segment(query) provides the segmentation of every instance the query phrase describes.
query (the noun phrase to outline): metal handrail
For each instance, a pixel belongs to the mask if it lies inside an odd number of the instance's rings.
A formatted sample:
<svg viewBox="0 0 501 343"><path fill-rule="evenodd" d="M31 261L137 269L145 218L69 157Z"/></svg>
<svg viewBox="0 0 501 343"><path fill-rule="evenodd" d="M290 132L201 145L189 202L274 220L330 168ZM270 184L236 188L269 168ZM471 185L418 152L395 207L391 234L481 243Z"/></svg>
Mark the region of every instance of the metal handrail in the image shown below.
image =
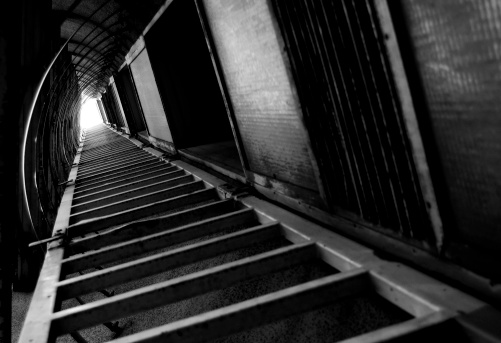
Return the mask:
<svg viewBox="0 0 501 343"><path fill-rule="evenodd" d="M25 123L22 142L21 144L20 165L20 174L22 181L21 181L23 193L23 206L28 216L30 226L34 233L38 241L39 239L38 234L35 228L31 214L28 199L26 184L25 162L26 156L26 149L29 131L33 117L33 114L43 86L48 75L52 69L55 63L63 51L65 49L76 34L89 20L97 12L111 1L107 0L89 16L87 18L74 32L65 42L58 51L53 58L43 74L35 90L29 109L27 118Z"/></svg>
<svg viewBox="0 0 501 343"><path fill-rule="evenodd" d="M40 93L44 83L56 60L72 38L74 37L78 30L76 30L67 40L61 47L52 60L42 76L37 86L31 103L29 108L28 117L25 124L23 138L21 146L21 153L20 157L21 161L20 170L22 183L23 195L23 205L28 215L30 225L35 234L35 235L39 241L38 233L36 232L30 212L27 194L25 174L25 160L26 148L29 130L35 107Z"/></svg>

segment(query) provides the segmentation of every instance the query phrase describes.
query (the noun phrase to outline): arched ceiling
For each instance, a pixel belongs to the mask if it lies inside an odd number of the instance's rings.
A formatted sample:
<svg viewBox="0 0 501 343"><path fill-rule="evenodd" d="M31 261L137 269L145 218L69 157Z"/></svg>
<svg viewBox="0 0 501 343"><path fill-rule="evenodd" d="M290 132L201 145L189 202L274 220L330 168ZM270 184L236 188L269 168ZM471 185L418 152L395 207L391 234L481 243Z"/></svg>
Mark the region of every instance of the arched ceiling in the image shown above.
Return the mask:
<svg viewBox="0 0 501 343"><path fill-rule="evenodd" d="M52 0L52 7L53 17L60 25L61 38L65 41L71 38L68 44L68 49L78 77L82 96L96 97L108 83L109 77L123 64L126 54L159 9L164 4L166 0Z"/></svg>

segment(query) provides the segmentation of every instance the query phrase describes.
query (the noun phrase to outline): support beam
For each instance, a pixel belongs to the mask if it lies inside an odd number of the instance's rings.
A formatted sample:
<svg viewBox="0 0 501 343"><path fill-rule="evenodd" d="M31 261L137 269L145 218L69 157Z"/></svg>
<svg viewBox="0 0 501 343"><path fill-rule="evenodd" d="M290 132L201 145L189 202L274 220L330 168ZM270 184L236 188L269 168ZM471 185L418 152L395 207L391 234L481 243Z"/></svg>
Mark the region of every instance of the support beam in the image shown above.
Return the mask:
<svg viewBox="0 0 501 343"><path fill-rule="evenodd" d="M90 181L85 184L76 184L76 192L80 192L85 190L92 189L111 183L116 182L124 182L124 180L129 180L147 173L161 170L165 172L179 170L179 168L163 163L159 163L146 166L142 168L138 168L133 171L129 171L125 172L120 175L115 174L107 178L103 178L97 181Z"/></svg>
<svg viewBox="0 0 501 343"><path fill-rule="evenodd" d="M116 343L124 343L189 342L203 342L219 338L266 324L325 306L348 297L352 297L370 291L370 287L366 271L362 269L326 277L252 299L239 303L178 321L115 340Z"/></svg>
<svg viewBox="0 0 501 343"><path fill-rule="evenodd" d="M118 295L111 299L104 299L88 304L56 313L53 317L53 326L58 335L81 329L151 309L227 287L238 282L264 275L314 259L317 255L314 243L309 243L302 245L294 245L278 249L184 276ZM184 259L176 259L181 262ZM169 269L176 267L171 265Z"/></svg>
<svg viewBox="0 0 501 343"><path fill-rule="evenodd" d="M151 219L129 224L124 226L109 230L101 233L99 232L92 236L73 240L68 247L70 254L81 253L90 250L95 250L113 244L130 240L136 238L161 232L210 218L242 209L234 200L228 199L182 211L159 218Z"/></svg>
<svg viewBox="0 0 501 343"><path fill-rule="evenodd" d="M63 260L63 273L68 274L99 265L116 261L124 258L128 258L160 249L219 232L223 232L234 227L248 227L257 224L253 211L249 209L242 210L212 218L196 223L187 225L179 228L135 239L79 255L76 255ZM258 230L266 228L269 226L273 227L276 223L265 226L258 226L253 230Z"/></svg>
<svg viewBox="0 0 501 343"><path fill-rule="evenodd" d="M204 184L201 180L190 183L173 187L165 190L156 191L130 199L128 199L109 204L96 208L81 212L70 215L70 225L81 221L109 215L120 212L132 209L136 207L175 197L204 189Z"/></svg>
<svg viewBox="0 0 501 343"><path fill-rule="evenodd" d="M138 185L134 188L119 192L97 199L77 205L72 207L72 212L77 213L94 209L110 204L116 203L122 201L130 200L134 198L150 194L154 192L164 191L178 189L185 189L190 185L197 183L202 183L202 181L194 181L193 176L189 175L181 178L177 178L173 180L161 181L144 186L142 185ZM171 197L172 193L166 193L165 198ZM203 187L198 188L202 189Z"/></svg>
<svg viewBox="0 0 501 343"><path fill-rule="evenodd" d="M128 166L123 166L117 169L110 172L101 172L97 174L79 177L76 183L78 187L84 185L86 186L90 184L100 183L101 182L118 177L126 176L135 173L139 172L147 168L158 166L162 166L166 164L155 159L152 160L144 161ZM167 163L167 166L171 166L171 165Z"/></svg>
<svg viewBox="0 0 501 343"><path fill-rule="evenodd" d="M127 185L134 181L141 181L146 179L153 178L161 176L169 179L179 177L187 174L182 170L176 167L165 167L165 166L161 168L156 168L147 170L140 174L135 175L121 179L113 180L100 185L96 185L92 187L88 187L84 189L79 190L75 192L75 200L88 195L94 195L97 193L124 185Z"/></svg>

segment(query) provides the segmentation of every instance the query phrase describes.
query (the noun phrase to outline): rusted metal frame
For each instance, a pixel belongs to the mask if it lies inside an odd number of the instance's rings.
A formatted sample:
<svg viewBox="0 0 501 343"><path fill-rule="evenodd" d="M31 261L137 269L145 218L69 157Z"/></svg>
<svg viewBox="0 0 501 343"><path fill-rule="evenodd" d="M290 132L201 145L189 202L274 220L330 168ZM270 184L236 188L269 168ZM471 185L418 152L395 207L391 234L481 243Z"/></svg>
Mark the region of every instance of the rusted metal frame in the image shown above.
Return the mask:
<svg viewBox="0 0 501 343"><path fill-rule="evenodd" d="M179 177L185 174L184 171L175 166L170 167L168 166L163 166L160 168L150 168L146 170L142 173L136 173L133 175L122 179L120 178L112 180L89 187L82 187L76 190L75 194L75 198L80 198L89 195L93 194L123 185L124 185L132 181L137 181L142 180L145 178L149 178L162 175L168 179L169 176L163 174L169 174L171 178Z"/></svg>
<svg viewBox="0 0 501 343"><path fill-rule="evenodd" d="M158 160L155 160L142 163L129 170L122 170L109 175L103 175L97 178L92 178L85 180L77 180L76 182L78 191L79 190L86 188L106 182L123 177L131 176L153 168L157 168L156 169L164 167L168 168L172 167L168 163L164 163Z"/></svg>
<svg viewBox="0 0 501 343"><path fill-rule="evenodd" d="M235 227L244 228L258 224L252 210L246 209L237 211L204 220L197 223L188 224L181 227L137 238L124 242L101 248L100 250L88 252L84 254L75 255L64 259L62 262L63 273L70 274L97 265L101 265L122 259L153 251L197 238L203 237L213 233L218 233ZM257 231L264 227L258 227Z"/></svg>
<svg viewBox="0 0 501 343"><path fill-rule="evenodd" d="M105 205L128 199L134 198L138 196L149 194L153 191L167 190L178 186L192 184L190 183L196 182L191 175L186 175L186 177L178 178L172 180L160 181L146 185L136 184L137 188L130 188L107 196L82 203L73 205L72 210L73 213L77 213Z"/></svg>
<svg viewBox="0 0 501 343"><path fill-rule="evenodd" d="M87 220L108 215L111 215L116 212L122 212L133 208L139 206L154 203L161 200L173 198L182 195L204 189L204 183L201 181L195 181L190 183L172 187L168 189L160 190L156 190L152 192L132 198L105 205L85 211L74 213L70 216L70 224L74 224L83 220Z"/></svg>
<svg viewBox="0 0 501 343"><path fill-rule="evenodd" d="M375 0L374 2L381 29L385 35L384 42L395 84L402 109L402 113L404 118L404 125L410 142L414 160L422 193L426 203L426 207L432 226L434 232L437 250L442 252L444 239L444 235L442 221L437 202L433 183L431 177L421 134L419 127L411 93L406 73L404 68L399 46L396 37L395 31L389 10L387 0Z"/></svg>
<svg viewBox="0 0 501 343"><path fill-rule="evenodd" d="M177 278L159 283L119 295L111 299L99 300L89 305L56 313L53 317L53 329L59 334L81 329L110 320L120 318L150 309L186 299L227 287L239 282L271 273L312 260L317 256L314 243L307 243L303 245L292 245L235 261Z"/></svg>
<svg viewBox="0 0 501 343"><path fill-rule="evenodd" d="M162 175L154 177L147 178L142 180L135 180L128 184L127 184L91 194L78 198L74 198L73 202L73 206L77 206L83 204L99 199L129 191L135 190L139 188L148 186L158 182L168 182L170 186L173 186L189 182L194 180L193 176L188 174L173 178L167 173Z"/></svg>
<svg viewBox="0 0 501 343"><path fill-rule="evenodd" d="M242 209L239 204L231 199L223 200L181 211L168 215L153 219L147 219L133 223L103 232L98 232L94 235L88 235L82 238L75 237L68 244L65 257L78 253L97 249L122 242L172 229L192 223L205 220L217 216L234 212L238 210Z"/></svg>
<svg viewBox="0 0 501 343"><path fill-rule="evenodd" d="M141 152L136 155L130 158L126 158L115 162L108 162L102 161L102 164L98 164L93 167L83 171L77 176L82 179L103 174L112 173L120 170L126 167L123 165L129 166L133 166L143 162L151 161L153 160L157 161L159 160L144 152Z"/></svg>
<svg viewBox="0 0 501 343"><path fill-rule="evenodd" d="M148 217L154 215L159 215L165 212L170 211L183 206L192 205L206 201L219 200L216 189L204 189L186 195L182 195L174 198L168 199L151 204L141 206L111 215L93 219L75 224L69 226L68 230L73 233L69 234L73 237L80 236L90 232L94 232L112 226L124 224L128 222Z"/></svg>
<svg viewBox="0 0 501 343"><path fill-rule="evenodd" d="M146 173L140 174L121 180L103 184L103 185L88 189L77 192L75 192L75 204L97 196L98 198L102 194L106 194L106 192L112 192L117 188L125 186L130 183L146 181L150 182L155 180L156 176L161 180L167 180L175 178L184 176L185 175L184 171L178 168L174 167L167 167L168 170L162 169L154 170L153 172L147 171Z"/></svg>
<svg viewBox="0 0 501 343"><path fill-rule="evenodd" d="M228 118L232 131L238 152L243 172L246 178L246 172L249 168L249 163L245 154L243 143L238 127L234 111L228 89L227 88L222 66L218 54L209 26L204 5L201 0L194 0L198 15L207 45L216 77L225 106Z"/></svg>
<svg viewBox="0 0 501 343"><path fill-rule="evenodd" d="M354 270L347 272L325 277L225 307L134 334L115 340L116 343L135 342L201 342L219 338L303 313L325 306L349 297L353 297L371 291L366 270Z"/></svg>

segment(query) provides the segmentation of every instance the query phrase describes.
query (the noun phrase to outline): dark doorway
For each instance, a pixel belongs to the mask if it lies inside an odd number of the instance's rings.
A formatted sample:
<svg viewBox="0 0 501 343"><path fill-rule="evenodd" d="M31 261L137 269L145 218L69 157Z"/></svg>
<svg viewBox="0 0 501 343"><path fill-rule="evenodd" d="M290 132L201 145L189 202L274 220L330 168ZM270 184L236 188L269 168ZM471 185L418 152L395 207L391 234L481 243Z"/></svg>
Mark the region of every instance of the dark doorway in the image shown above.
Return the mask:
<svg viewBox="0 0 501 343"><path fill-rule="evenodd" d="M238 173L243 174L242 168L223 97L217 79L194 1L175 0L145 36L145 40L155 78L161 95L169 125L176 148L180 151Z"/></svg>
<svg viewBox="0 0 501 343"><path fill-rule="evenodd" d="M129 66L125 65L115 78L115 83L121 99L122 101L122 105L130 130L132 134L138 133L146 130L143 116L134 86L131 75Z"/></svg>

